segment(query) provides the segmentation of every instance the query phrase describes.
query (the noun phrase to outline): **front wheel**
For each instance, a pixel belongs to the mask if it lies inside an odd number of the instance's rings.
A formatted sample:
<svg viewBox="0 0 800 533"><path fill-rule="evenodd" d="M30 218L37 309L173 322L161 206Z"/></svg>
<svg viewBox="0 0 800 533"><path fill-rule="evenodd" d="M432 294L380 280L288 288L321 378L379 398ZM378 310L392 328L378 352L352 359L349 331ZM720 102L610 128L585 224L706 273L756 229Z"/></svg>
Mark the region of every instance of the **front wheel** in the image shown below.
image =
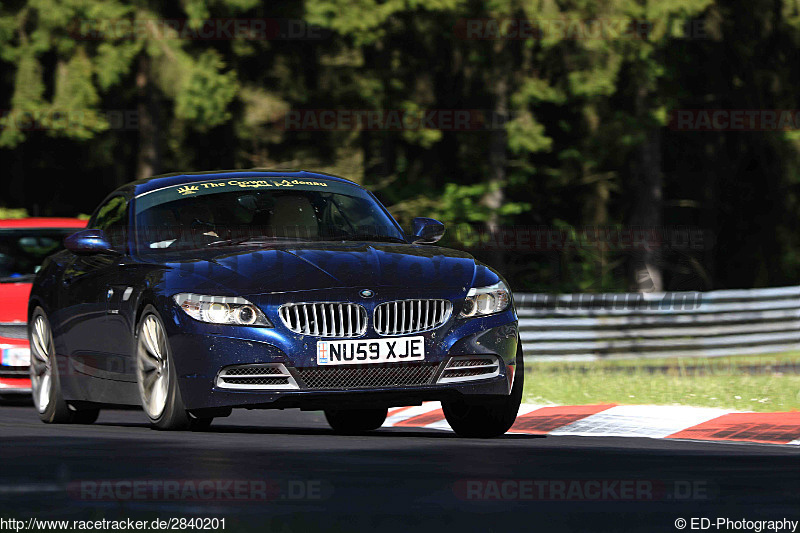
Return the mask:
<svg viewBox="0 0 800 533"><path fill-rule="evenodd" d="M177 381L177 376L169 342L161 317L153 306L148 305L142 314L142 318L137 329L136 375L142 406L154 429L167 430L205 430L211 423L211 418L195 418L187 411L181 397Z"/></svg>
<svg viewBox="0 0 800 533"><path fill-rule="evenodd" d="M492 397L477 399L471 398L441 403L443 412L447 421L456 434L462 437L490 438L502 435L510 429L516 419L521 403L524 381L524 362L521 344L517 345L516 362L514 378L510 395L501 397Z"/></svg>
<svg viewBox="0 0 800 533"><path fill-rule="evenodd" d="M357 434L377 429L383 424L386 419L388 412L388 408L376 408L374 409L349 409L325 410L325 416L329 424L335 432L342 434Z"/></svg>

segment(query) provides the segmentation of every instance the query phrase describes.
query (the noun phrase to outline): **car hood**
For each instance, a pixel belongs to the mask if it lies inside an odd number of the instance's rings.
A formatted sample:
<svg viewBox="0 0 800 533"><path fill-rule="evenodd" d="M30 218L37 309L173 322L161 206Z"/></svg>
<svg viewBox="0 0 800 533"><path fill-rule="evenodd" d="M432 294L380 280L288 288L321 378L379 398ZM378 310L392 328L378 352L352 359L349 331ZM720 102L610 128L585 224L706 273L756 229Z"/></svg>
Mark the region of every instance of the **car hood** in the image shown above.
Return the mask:
<svg viewBox="0 0 800 533"><path fill-rule="evenodd" d="M181 286L181 290L226 290L239 294L256 294L337 288L378 287L409 287L465 290L471 286L479 268L486 269L467 253L435 246L386 243L337 242L333 243L298 243L196 250L159 259L171 271L173 284Z"/></svg>
<svg viewBox="0 0 800 533"><path fill-rule="evenodd" d="M27 318L27 307L32 285L31 283L0 283L0 323L26 322Z"/></svg>

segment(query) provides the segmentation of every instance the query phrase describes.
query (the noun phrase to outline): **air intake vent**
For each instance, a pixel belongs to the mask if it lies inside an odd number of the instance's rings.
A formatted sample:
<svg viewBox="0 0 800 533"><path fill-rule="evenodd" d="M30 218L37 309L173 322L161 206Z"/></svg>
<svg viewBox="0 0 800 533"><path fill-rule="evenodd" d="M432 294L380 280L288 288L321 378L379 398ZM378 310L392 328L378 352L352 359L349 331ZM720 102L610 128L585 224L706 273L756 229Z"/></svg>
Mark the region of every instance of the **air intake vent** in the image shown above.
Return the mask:
<svg viewBox="0 0 800 533"><path fill-rule="evenodd" d="M425 385L430 383L440 363L410 363L406 364L379 365L375 364L359 366L319 367L299 368L300 377L309 389L338 389L385 388L405 386Z"/></svg>
<svg viewBox="0 0 800 533"><path fill-rule="evenodd" d="M15 339L28 339L27 324L23 323L19 324L0 324L0 337Z"/></svg>
<svg viewBox="0 0 800 533"><path fill-rule="evenodd" d="M279 310L280 317L285 325L292 331L296 333L321 337L337 337L341 338L358 337L365 333L367 326L367 313L364 307L358 304L342 303L322 303L303 303L283 305Z"/></svg>
<svg viewBox="0 0 800 533"><path fill-rule="evenodd" d="M242 365L223 368L217 378L217 386L224 389L259 390L288 389L295 389L299 388L295 380L283 364L276 363L264 364Z"/></svg>
<svg viewBox="0 0 800 533"><path fill-rule="evenodd" d="M411 334L435 329L445 323L449 318L452 311L452 304L446 300L403 300L379 304L374 311L374 327L379 334L390 336Z"/></svg>
<svg viewBox="0 0 800 533"><path fill-rule="evenodd" d="M466 356L452 357L438 381L439 384L450 383L490 378L499 375L499 361L495 356L489 355L481 355L477 356Z"/></svg>

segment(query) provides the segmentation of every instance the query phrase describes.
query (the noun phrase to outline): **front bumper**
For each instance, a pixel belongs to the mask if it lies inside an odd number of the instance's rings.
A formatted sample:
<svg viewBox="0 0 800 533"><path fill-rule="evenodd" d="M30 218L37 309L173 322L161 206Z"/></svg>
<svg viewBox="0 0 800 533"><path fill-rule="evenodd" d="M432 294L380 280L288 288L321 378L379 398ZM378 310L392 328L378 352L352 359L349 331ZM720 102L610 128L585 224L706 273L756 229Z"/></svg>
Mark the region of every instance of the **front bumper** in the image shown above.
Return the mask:
<svg viewBox="0 0 800 533"><path fill-rule="evenodd" d="M0 396L4 395L19 394L23 395L30 394L32 390L31 387L31 382L30 378L10 377L0 377Z"/></svg>
<svg viewBox="0 0 800 533"><path fill-rule="evenodd" d="M201 324L190 319L177 310L165 321L177 370L182 398L187 408L193 410L237 408L294 408L309 409L413 405L426 401L438 401L476 395L509 395L518 341L517 319L513 310L478 319L454 321L436 330L422 334L425 338L425 363L437 368L430 383L393 386L350 387L314 389L304 383L300 370L316 368L316 338L295 334L281 328L239 328ZM217 378L221 370L238 365L277 364L281 364L298 378L298 388L266 390L233 390L219 386ZM436 383L452 356L491 355L498 361L498 371L489 377L446 383ZM362 339L382 338L373 331L368 331ZM353 371L362 368L366 370L376 365L352 365Z"/></svg>
<svg viewBox="0 0 800 533"><path fill-rule="evenodd" d="M213 388L209 389L202 384L195 382L181 382L182 393L187 395L184 400L188 409L195 411L235 408L270 409L299 408L305 410L318 410L336 408L388 407L418 405L427 401L441 401L452 400L468 395L505 395L509 393L508 379L503 375L494 378L470 383L439 385L429 385L360 389L276 391L272 392L230 391Z"/></svg>

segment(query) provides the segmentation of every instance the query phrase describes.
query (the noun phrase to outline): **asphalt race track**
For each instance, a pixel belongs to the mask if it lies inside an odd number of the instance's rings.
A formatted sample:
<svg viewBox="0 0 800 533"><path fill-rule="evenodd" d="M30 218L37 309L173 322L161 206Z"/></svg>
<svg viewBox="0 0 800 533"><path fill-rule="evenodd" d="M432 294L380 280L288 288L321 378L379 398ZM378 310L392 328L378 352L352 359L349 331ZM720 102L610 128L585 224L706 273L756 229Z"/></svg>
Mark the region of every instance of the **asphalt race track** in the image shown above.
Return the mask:
<svg viewBox="0 0 800 533"><path fill-rule="evenodd" d="M149 430L141 411L106 411L93 426L51 426L40 423L30 405L0 406L0 515L4 518L58 518L74 520L161 519L198 516L226 518L226 531L494 531L589 531L676 531L675 520L701 517L758 520L800 519L800 447L615 438L509 436L493 440L461 439L446 431L384 428L368 436L336 436L329 430L321 413L292 411L238 411L230 418L217 420L208 432L168 433ZM166 497L155 489L170 481L186 490L203 480L216 492ZM219 484L220 480L244 484L243 494ZM132 496L131 487L138 480L141 493Z"/></svg>

